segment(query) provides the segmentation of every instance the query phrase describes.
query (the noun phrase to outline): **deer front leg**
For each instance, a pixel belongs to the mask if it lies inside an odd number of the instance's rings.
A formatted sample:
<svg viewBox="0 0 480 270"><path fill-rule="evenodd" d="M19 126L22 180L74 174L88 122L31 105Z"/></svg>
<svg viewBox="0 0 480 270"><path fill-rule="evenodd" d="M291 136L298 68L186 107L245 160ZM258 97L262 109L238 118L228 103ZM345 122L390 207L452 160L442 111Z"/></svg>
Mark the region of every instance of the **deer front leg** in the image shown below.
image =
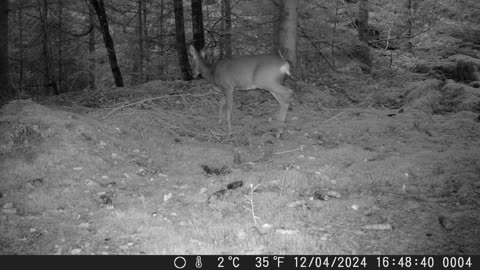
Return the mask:
<svg viewBox="0 0 480 270"><path fill-rule="evenodd" d="M218 120L219 125L221 125L223 121L224 110L225 112L226 108L226 105L225 98L223 95L220 100L219 115L219 122Z"/></svg>
<svg viewBox="0 0 480 270"><path fill-rule="evenodd" d="M231 126L231 115L233 107L233 87L225 89L224 93L225 95L225 101L224 108L225 106L226 115L228 130L228 135L231 135L232 131Z"/></svg>

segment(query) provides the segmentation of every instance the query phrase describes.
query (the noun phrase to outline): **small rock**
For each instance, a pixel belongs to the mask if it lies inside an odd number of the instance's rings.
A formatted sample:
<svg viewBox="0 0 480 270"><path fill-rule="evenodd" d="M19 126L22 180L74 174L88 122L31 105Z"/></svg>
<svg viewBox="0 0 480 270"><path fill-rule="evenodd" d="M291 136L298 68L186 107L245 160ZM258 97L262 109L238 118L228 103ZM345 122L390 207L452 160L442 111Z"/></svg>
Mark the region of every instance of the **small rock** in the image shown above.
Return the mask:
<svg viewBox="0 0 480 270"><path fill-rule="evenodd" d="M310 156L307 158L310 160L316 160L316 157Z"/></svg>
<svg viewBox="0 0 480 270"><path fill-rule="evenodd" d="M438 218L438 220L441 226L443 227L447 230L452 230L455 226L455 225L452 219L448 217L441 215Z"/></svg>
<svg viewBox="0 0 480 270"><path fill-rule="evenodd" d="M148 172L145 168L142 167L137 170L136 174L140 176L146 176Z"/></svg>
<svg viewBox="0 0 480 270"><path fill-rule="evenodd" d="M286 205L288 206L286 207L293 208L306 205L306 201L304 200L300 200L298 201L292 202Z"/></svg>
<svg viewBox="0 0 480 270"><path fill-rule="evenodd" d="M77 255L81 253L83 251L81 249L77 248L70 251L72 252L69 252L73 255Z"/></svg>
<svg viewBox="0 0 480 270"><path fill-rule="evenodd" d="M264 229L268 229L266 230L273 228L273 225L266 223L267 224L263 224L262 227Z"/></svg>
<svg viewBox="0 0 480 270"><path fill-rule="evenodd" d="M79 228L87 228L91 225L87 222L79 224Z"/></svg>
<svg viewBox="0 0 480 270"><path fill-rule="evenodd" d="M283 235L293 235L299 233L299 232L298 228L297 230L289 229L277 229L276 232Z"/></svg>
<svg viewBox="0 0 480 270"><path fill-rule="evenodd" d="M104 175L100 177L102 178L101 179L105 180L109 179L109 176L105 175Z"/></svg>
<svg viewBox="0 0 480 270"><path fill-rule="evenodd" d="M164 202L166 202L172 198L172 193L167 193L169 194L164 194L163 198Z"/></svg>
<svg viewBox="0 0 480 270"><path fill-rule="evenodd" d="M74 171L78 171L83 170L83 167L74 167L72 168Z"/></svg>
<svg viewBox="0 0 480 270"><path fill-rule="evenodd" d="M206 188L201 188L199 192L199 194L201 194L205 193L208 189Z"/></svg>
<svg viewBox="0 0 480 270"><path fill-rule="evenodd" d="M327 191L327 195L331 197L339 198L341 197L340 193L336 192L337 191L333 191L329 190L331 191Z"/></svg>
<svg viewBox="0 0 480 270"><path fill-rule="evenodd" d="M358 211L359 207L359 206L355 204L351 206L352 209L356 211Z"/></svg>
<svg viewBox="0 0 480 270"><path fill-rule="evenodd" d="M98 183L95 181L91 179L86 179L85 182L86 182L86 186L92 186L90 187L100 186L99 183Z"/></svg>

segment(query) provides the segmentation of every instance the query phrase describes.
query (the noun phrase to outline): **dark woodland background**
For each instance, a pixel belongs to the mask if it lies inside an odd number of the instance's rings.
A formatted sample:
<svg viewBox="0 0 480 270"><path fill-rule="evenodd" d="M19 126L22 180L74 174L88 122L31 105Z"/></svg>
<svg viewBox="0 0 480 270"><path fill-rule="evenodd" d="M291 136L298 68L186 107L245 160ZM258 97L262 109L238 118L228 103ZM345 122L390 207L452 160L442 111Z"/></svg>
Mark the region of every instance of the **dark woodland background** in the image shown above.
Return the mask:
<svg viewBox="0 0 480 270"><path fill-rule="evenodd" d="M117 86L134 86L152 80L191 80L186 55L186 46L192 42L198 47L208 46L209 60L243 54L277 53L282 42L280 37L282 16L286 9L283 1L275 0L250 1L246 0L167 1L163 0L113 1L2 0L1 23L1 41L0 73L3 93L10 98L55 95L68 92ZM480 4L473 0L450 1L416 0L392 1L342 1L304 0L296 2L298 16L295 49L291 56L287 51L287 58L295 63L294 67L299 79L312 82L319 81L323 71L350 68L354 62L364 72L371 73L383 68L400 69L414 66L419 63L410 63L401 59L403 55L413 54L427 59L444 58L459 53L475 56L473 49L479 49L480 37L477 27L480 23ZM453 27L442 29L446 37L442 40L431 42L445 42L441 51L430 51L425 39L430 37L435 25L447 23ZM439 67L442 76L471 81L475 81L474 66L461 67L462 74L454 74L457 70ZM448 35L461 40L461 44L449 42ZM114 50L114 58L108 54Z"/></svg>

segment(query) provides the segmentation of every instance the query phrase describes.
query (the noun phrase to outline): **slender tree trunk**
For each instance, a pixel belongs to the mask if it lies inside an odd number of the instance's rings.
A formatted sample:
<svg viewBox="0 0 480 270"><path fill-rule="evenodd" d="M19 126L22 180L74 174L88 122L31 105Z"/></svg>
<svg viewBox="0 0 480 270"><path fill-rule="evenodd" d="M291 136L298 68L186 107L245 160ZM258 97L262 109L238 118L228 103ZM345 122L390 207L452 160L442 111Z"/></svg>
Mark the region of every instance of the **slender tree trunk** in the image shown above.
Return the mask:
<svg viewBox="0 0 480 270"><path fill-rule="evenodd" d="M163 38L164 32L164 13L165 5L164 0L160 0L159 20L158 33L158 42L157 44L159 48L159 52L160 56L163 56L164 52L164 36ZM159 74L163 74L164 70L164 64L165 63L159 62L158 66L158 70Z"/></svg>
<svg viewBox="0 0 480 270"><path fill-rule="evenodd" d="M18 15L19 35L18 42L17 42L19 50L18 49L19 55L18 54L19 63L19 87L18 91L20 95L23 95L25 90L24 89L24 56L23 35L24 28L23 7L23 1L25 0L21 0L20 3L20 7L18 10Z"/></svg>
<svg viewBox="0 0 480 270"><path fill-rule="evenodd" d="M280 49L280 37L281 21L281 17L283 5L278 1L284 1L282 0L275 1L273 0L271 2L274 7L273 10L273 16L272 20L274 23L272 29L273 27L272 38L272 43L271 47L272 51L271 53L274 54L278 54L278 53Z"/></svg>
<svg viewBox="0 0 480 270"><path fill-rule="evenodd" d="M99 22L106 49L107 49L108 56L111 68L115 83L116 87L123 87L124 85L123 80L120 69L118 65L118 62L115 50L114 43L109 31L108 21L105 9L103 0L89 0L94 8L96 14Z"/></svg>
<svg viewBox="0 0 480 270"><path fill-rule="evenodd" d="M224 41L225 55L228 59L232 57L232 28L231 7L231 0L223 0L225 13L224 17L225 21L223 32L224 36Z"/></svg>
<svg viewBox="0 0 480 270"><path fill-rule="evenodd" d="M63 30L62 32L63 22L62 18L63 10L63 1L61 0L57 0L58 10L58 36L57 34L58 42L58 63L57 61L58 67L58 86L60 91L62 91L63 87L63 65L62 67L63 61L63 54L62 50L63 42Z"/></svg>
<svg viewBox="0 0 480 270"><path fill-rule="evenodd" d="M282 53L286 58L293 66L296 70L297 61L296 48L297 36L297 28L298 14L297 10L298 6L298 0L282 0L282 7L280 15L280 23L279 39L280 49Z"/></svg>
<svg viewBox="0 0 480 270"><path fill-rule="evenodd" d="M183 8L183 0L174 0L175 27L176 29L176 46L180 69L181 71L183 80L191 80L192 78L190 70L188 58L187 49L185 41L184 21Z"/></svg>
<svg viewBox="0 0 480 270"><path fill-rule="evenodd" d="M359 50L357 54L360 61L367 66L361 68L364 72L369 73L371 72L372 62L370 51L370 47L368 46L370 39L370 37L368 29L369 13L368 0L360 0L359 5L359 9L358 28L359 40L365 43L361 46L358 46L357 50Z"/></svg>
<svg viewBox="0 0 480 270"><path fill-rule="evenodd" d="M334 25L332 29L332 34L331 47L332 61L332 65L335 66L335 57L334 52L336 36L337 23L338 19L339 4L339 0L336 0L335 14Z"/></svg>
<svg viewBox="0 0 480 270"><path fill-rule="evenodd" d="M144 7L143 9L144 1L142 0L138 0L137 3L137 38L135 44L136 53L134 54L134 58L132 72L132 76L131 85L135 85L143 81L143 60L144 56L143 54L144 50L144 46L143 41L144 43L143 35L144 31L143 22L143 17Z"/></svg>
<svg viewBox="0 0 480 270"><path fill-rule="evenodd" d="M40 18L42 26L42 52L44 63L44 67L45 71L44 76L44 96L53 95L51 94L57 95L59 94L58 87L56 82L53 78L53 65L52 61L49 35L48 22L48 0L43 0L41 5L39 5L39 10ZM51 88L54 91L50 91Z"/></svg>
<svg viewBox="0 0 480 270"><path fill-rule="evenodd" d="M412 0L407 0L406 5L407 12L408 16L407 21L407 31L408 39L407 48L409 52L412 52L413 50L413 45L411 41L411 39L413 36L413 18L414 16L413 11Z"/></svg>
<svg viewBox="0 0 480 270"><path fill-rule="evenodd" d="M192 18L193 43L194 47L198 50L202 49L205 45L205 39L204 30L203 19L202 0L191 0Z"/></svg>
<svg viewBox="0 0 480 270"><path fill-rule="evenodd" d="M149 30L147 18L148 18L148 6L149 2L148 0L144 0L143 9L142 16L143 14L143 41L142 60L143 58L142 65L142 82L145 82L150 80L150 72L147 70L150 65L150 45L148 37L148 30Z"/></svg>
<svg viewBox="0 0 480 270"><path fill-rule="evenodd" d="M359 40L364 42L368 44L370 40L368 29L369 14L368 7L368 0L360 0L359 5L358 29Z"/></svg>
<svg viewBox="0 0 480 270"><path fill-rule="evenodd" d="M9 100L13 98L12 88L10 83L9 76L8 46L8 39L5 37L8 37L8 22L9 4L9 0L0 0L0 36L2 37L0 40L0 106L7 102Z"/></svg>
<svg viewBox="0 0 480 270"><path fill-rule="evenodd" d="M89 47L89 88L92 90L96 89L96 78L95 73L96 75L95 69L96 71L95 54L95 26L94 28L95 20L95 15L93 10L89 8L89 23L91 26L91 30L89 34L89 43L88 41Z"/></svg>
<svg viewBox="0 0 480 270"><path fill-rule="evenodd" d="M221 0L221 13L220 28L221 28L219 42L219 58L222 59L224 58L225 52L225 46L224 48L225 38L225 1L223 0Z"/></svg>

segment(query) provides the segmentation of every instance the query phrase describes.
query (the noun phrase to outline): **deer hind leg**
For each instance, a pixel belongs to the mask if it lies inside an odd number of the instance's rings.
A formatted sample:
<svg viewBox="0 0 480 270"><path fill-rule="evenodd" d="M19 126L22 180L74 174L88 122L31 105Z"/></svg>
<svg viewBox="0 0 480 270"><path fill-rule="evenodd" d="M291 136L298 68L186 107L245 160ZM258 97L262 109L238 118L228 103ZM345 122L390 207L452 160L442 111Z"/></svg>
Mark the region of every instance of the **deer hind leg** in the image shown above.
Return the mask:
<svg viewBox="0 0 480 270"><path fill-rule="evenodd" d="M288 111L290 98L293 92L293 91L286 87L280 84L274 86L273 88L268 89L280 105L280 109L277 114L276 116L277 120L281 123L284 123L286 119L287 111Z"/></svg>
<svg viewBox="0 0 480 270"><path fill-rule="evenodd" d="M277 123L279 127L276 136L278 139L280 136L282 132L283 134L283 127L285 126L285 122L289 106L289 102L292 94L293 92L292 90L280 84L278 84L268 89L280 105L280 109L277 114L276 117Z"/></svg>

